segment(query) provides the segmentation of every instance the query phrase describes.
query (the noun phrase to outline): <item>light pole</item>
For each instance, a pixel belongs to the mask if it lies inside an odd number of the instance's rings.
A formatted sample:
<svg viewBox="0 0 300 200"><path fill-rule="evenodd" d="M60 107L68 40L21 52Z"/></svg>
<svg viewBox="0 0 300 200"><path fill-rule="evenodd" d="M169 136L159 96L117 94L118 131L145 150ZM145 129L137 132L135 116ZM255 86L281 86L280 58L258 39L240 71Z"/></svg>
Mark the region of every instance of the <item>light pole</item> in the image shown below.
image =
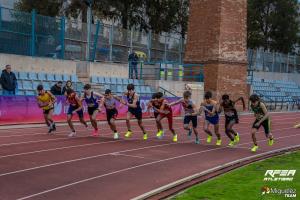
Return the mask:
<svg viewBox="0 0 300 200"><path fill-rule="evenodd" d="M91 32L91 28L92 12L92 6L93 0L84 0L84 2L87 6L87 41L86 56L86 60L89 61L90 61L90 48L91 44L90 46Z"/></svg>

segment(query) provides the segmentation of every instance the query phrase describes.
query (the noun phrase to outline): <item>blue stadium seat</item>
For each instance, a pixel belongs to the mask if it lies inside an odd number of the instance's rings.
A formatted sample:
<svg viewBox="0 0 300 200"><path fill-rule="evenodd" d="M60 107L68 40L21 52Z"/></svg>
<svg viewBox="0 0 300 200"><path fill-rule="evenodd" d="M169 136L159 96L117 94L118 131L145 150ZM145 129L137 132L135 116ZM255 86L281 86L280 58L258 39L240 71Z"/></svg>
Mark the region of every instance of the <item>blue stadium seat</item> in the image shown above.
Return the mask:
<svg viewBox="0 0 300 200"><path fill-rule="evenodd" d="M136 79L134 79L133 82L134 85L140 85L140 82Z"/></svg>
<svg viewBox="0 0 300 200"><path fill-rule="evenodd" d="M121 85L117 85L116 92L118 93L122 93L124 91L122 86Z"/></svg>
<svg viewBox="0 0 300 200"><path fill-rule="evenodd" d="M115 84L113 85L117 84L117 80L116 77L111 77L110 82L111 80L111 84Z"/></svg>
<svg viewBox="0 0 300 200"><path fill-rule="evenodd" d="M123 83L122 79L121 78L117 78L116 82L118 85L122 85Z"/></svg>
<svg viewBox="0 0 300 200"><path fill-rule="evenodd" d="M111 82L110 77L104 77L105 83L107 84L111 84Z"/></svg>
<svg viewBox="0 0 300 200"><path fill-rule="evenodd" d="M79 92L82 92L83 91L83 87L84 87L83 83L79 82L77 82L76 85L76 89L75 90Z"/></svg>
<svg viewBox="0 0 300 200"><path fill-rule="evenodd" d="M56 81L62 81L63 79L63 78L62 74L55 74L54 76Z"/></svg>
<svg viewBox="0 0 300 200"><path fill-rule="evenodd" d="M26 90L25 93L25 95L32 96L36 95L34 91L30 90Z"/></svg>
<svg viewBox="0 0 300 200"><path fill-rule="evenodd" d="M43 82L44 89L49 91L50 90L52 85L51 84L53 83L49 82Z"/></svg>
<svg viewBox="0 0 300 200"><path fill-rule="evenodd" d="M33 81L33 89L36 90L38 85L43 84L39 81Z"/></svg>
<svg viewBox="0 0 300 200"><path fill-rule="evenodd" d="M135 89L135 90L137 93L141 93L141 89L140 86L136 86Z"/></svg>
<svg viewBox="0 0 300 200"><path fill-rule="evenodd" d="M28 73L26 72L19 72L19 79L24 80L28 80Z"/></svg>
<svg viewBox="0 0 300 200"><path fill-rule="evenodd" d="M79 81L77 75L76 74L72 74L71 77L71 81L74 82L78 82Z"/></svg>
<svg viewBox="0 0 300 200"><path fill-rule="evenodd" d="M98 83L103 84L105 83L105 81L104 77L98 77Z"/></svg>
<svg viewBox="0 0 300 200"><path fill-rule="evenodd" d="M128 83L134 84L132 83L134 83L133 79L128 79Z"/></svg>
<svg viewBox="0 0 300 200"><path fill-rule="evenodd" d="M50 81L55 81L55 79L54 74L47 74L47 80Z"/></svg>
<svg viewBox="0 0 300 200"><path fill-rule="evenodd" d="M126 78L122 79L124 85L125 83L126 85L129 83L129 79L124 79Z"/></svg>
<svg viewBox="0 0 300 200"><path fill-rule="evenodd" d="M113 84L109 86L111 87L110 88L113 94L114 93L115 93L117 89L117 86Z"/></svg>
<svg viewBox="0 0 300 200"><path fill-rule="evenodd" d="M147 94L151 94L152 93L151 88L152 87L146 86L146 92Z"/></svg>
<svg viewBox="0 0 300 200"><path fill-rule="evenodd" d="M46 74L44 73L39 72L38 75L38 80L45 81L43 80L48 80L46 78Z"/></svg>
<svg viewBox="0 0 300 200"><path fill-rule="evenodd" d="M91 83L98 83L98 77L94 76L92 76L91 79Z"/></svg>
<svg viewBox="0 0 300 200"><path fill-rule="evenodd" d="M17 81L18 89L23 89L23 85L22 81L18 80Z"/></svg>
<svg viewBox="0 0 300 200"><path fill-rule="evenodd" d="M107 89L110 89L110 85L109 84L105 84L104 87L105 91Z"/></svg>
<svg viewBox="0 0 300 200"><path fill-rule="evenodd" d="M26 90L33 90L33 86L31 81L23 81L23 89Z"/></svg>
<svg viewBox="0 0 300 200"><path fill-rule="evenodd" d="M25 94L24 91L20 90L18 90L16 94L17 95L24 95Z"/></svg>
<svg viewBox="0 0 300 200"><path fill-rule="evenodd" d="M66 81L70 80L70 75L68 74L63 74L62 80L66 82Z"/></svg>
<svg viewBox="0 0 300 200"><path fill-rule="evenodd" d="M29 79L32 80L38 80L37 73L33 72L29 72Z"/></svg>

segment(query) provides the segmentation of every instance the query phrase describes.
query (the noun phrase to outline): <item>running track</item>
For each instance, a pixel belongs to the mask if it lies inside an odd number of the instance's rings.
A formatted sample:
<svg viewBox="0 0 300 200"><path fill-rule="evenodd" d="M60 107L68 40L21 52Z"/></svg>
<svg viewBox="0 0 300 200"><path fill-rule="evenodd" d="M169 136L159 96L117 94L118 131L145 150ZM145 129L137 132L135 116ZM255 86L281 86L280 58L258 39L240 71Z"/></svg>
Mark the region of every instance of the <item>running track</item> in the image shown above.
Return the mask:
<svg viewBox="0 0 300 200"><path fill-rule="evenodd" d="M175 127L178 134L179 143L172 143L169 131L165 131L165 139L159 140L154 137L156 130L154 120L144 121L145 126L149 133L150 138L146 141L141 140L142 135L135 122L133 129L135 135L130 139L113 140L108 126L101 124L101 137L88 137L89 131L80 126L76 126L78 137L70 139L65 136L70 132L67 126L59 126L55 135L46 135L46 128L33 128L0 130L0 200L21 199L57 199L88 200L92 199L119 200L131 199L180 179L220 165L254 155L248 150L252 146L250 129L253 119L252 115L245 115L240 118L240 123L235 128L239 131L241 138L240 143L234 148L227 148L228 140L223 131L223 121L221 121L221 133L223 137L223 143L221 147L214 146L216 138L214 138L212 145L205 144L206 136L202 130L202 117L200 123L199 129L201 141L200 145L193 144L195 140L187 138L180 119L175 120ZM281 114L272 114L272 127L275 138L275 143L273 147L269 147L263 133L257 134L260 148L257 154L277 149L300 144L300 130L292 128L296 121L300 121L300 113L283 113ZM119 132L124 133L126 130L124 122L118 122ZM168 128L165 120L164 127Z"/></svg>

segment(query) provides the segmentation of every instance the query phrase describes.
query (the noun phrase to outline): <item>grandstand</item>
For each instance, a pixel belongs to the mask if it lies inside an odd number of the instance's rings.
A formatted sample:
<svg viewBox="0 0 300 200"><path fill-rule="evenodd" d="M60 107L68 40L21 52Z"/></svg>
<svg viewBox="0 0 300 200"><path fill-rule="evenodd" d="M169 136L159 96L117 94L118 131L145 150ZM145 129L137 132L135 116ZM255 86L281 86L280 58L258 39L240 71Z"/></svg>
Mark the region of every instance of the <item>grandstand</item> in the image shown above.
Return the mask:
<svg viewBox="0 0 300 200"><path fill-rule="evenodd" d="M82 92L84 83L79 80L76 74L68 75L70 74L52 74L40 72L36 73L37 72L27 72L21 71L19 72L15 72L17 79L18 86L17 95L36 95L36 88L39 84L43 84L45 89L48 90L58 81L67 82L65 81L72 80L74 89L78 92ZM121 95L126 89L127 83L132 83L136 85L136 91L140 94L144 96L150 96L155 90L149 86L145 84L143 80L130 79L114 77L103 77L91 76L90 81L96 88L100 88L102 93L105 89L110 89L118 95Z"/></svg>
<svg viewBox="0 0 300 200"><path fill-rule="evenodd" d="M300 85L292 81L276 80L271 80L254 78L251 82L248 78L248 83L251 84L253 93L257 93L258 94L263 98L265 102L270 103L280 103L287 106L296 104L299 101L300 97Z"/></svg>

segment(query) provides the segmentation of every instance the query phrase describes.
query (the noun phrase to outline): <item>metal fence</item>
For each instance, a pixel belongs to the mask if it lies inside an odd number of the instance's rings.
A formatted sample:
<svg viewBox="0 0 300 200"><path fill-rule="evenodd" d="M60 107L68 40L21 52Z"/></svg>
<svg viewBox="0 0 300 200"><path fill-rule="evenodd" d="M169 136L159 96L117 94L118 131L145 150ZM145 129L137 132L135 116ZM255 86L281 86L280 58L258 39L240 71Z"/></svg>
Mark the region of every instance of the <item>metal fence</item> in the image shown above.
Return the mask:
<svg viewBox="0 0 300 200"><path fill-rule="evenodd" d="M275 52L265 51L262 49L255 49L257 50L248 49L248 68L255 71L275 72L284 73L300 73L300 57L295 55L285 54Z"/></svg>
<svg viewBox="0 0 300 200"><path fill-rule="evenodd" d="M129 67L129 78L134 78L146 80L166 80L179 81L200 82L204 82L204 66L201 64L182 64L174 62L139 62L136 66L130 62L128 63Z"/></svg>
<svg viewBox="0 0 300 200"><path fill-rule="evenodd" d="M24 55L76 60L104 61L119 62L128 62L128 52L135 51L143 52L146 56L144 60L148 62L163 61L173 61L181 63L183 55L183 41L179 35L164 33L159 35L148 32L138 31L134 29L128 30L114 25L104 24L99 21L91 26L90 43L91 44L88 48L87 36L88 32L86 23L81 23L77 21L66 19L64 17L58 18L44 16L36 14L34 10L30 13L22 12L6 8L0 7L0 52Z"/></svg>

